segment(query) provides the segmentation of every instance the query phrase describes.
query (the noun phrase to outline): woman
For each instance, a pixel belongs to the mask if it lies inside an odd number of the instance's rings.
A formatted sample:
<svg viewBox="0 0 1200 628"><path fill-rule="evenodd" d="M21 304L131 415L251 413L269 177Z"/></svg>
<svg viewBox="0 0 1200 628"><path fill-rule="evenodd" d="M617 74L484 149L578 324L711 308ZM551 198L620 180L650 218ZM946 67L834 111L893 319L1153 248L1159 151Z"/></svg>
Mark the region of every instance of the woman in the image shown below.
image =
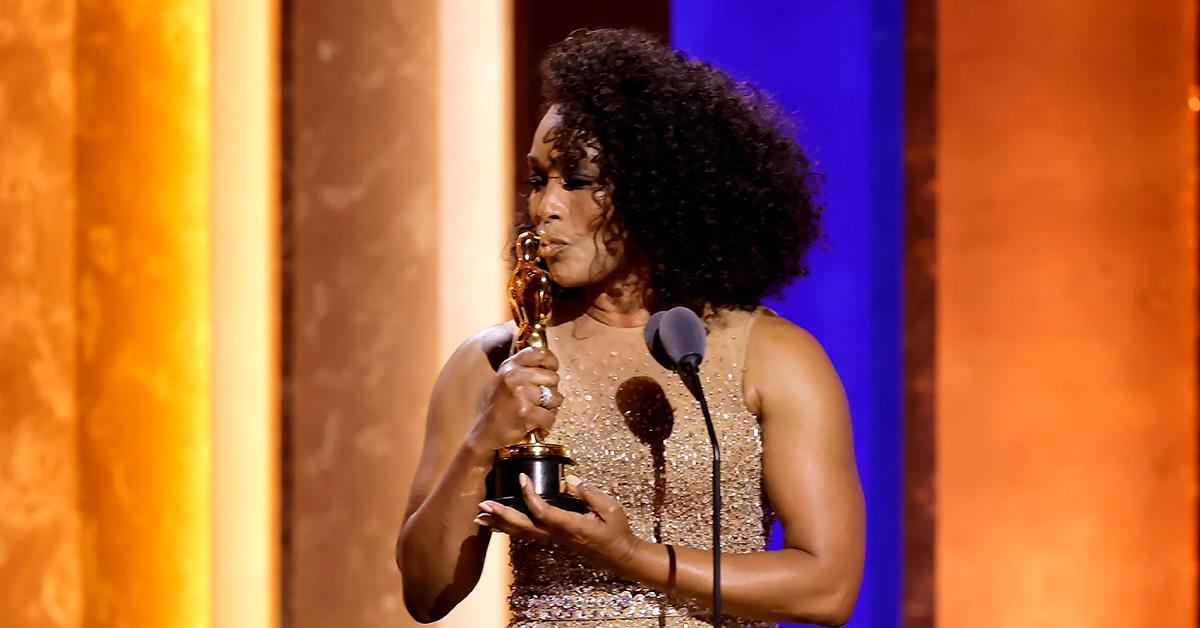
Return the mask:
<svg viewBox="0 0 1200 628"><path fill-rule="evenodd" d="M510 534L515 579L510 604L516 626L702 626L712 594L709 445L698 405L674 375L656 364L643 345L642 328L652 312L683 304L705 317L710 346L702 370L723 453L722 592L726 625L757 626L779 621L840 625L847 621L856 599L864 553L864 507L854 459L848 411L840 381L818 343L806 332L760 306L760 300L804 272L803 254L819 235L819 208L813 200L810 165L770 100L704 63L689 60L638 32L604 30L576 33L550 51L542 66L546 112L535 134L529 156L528 222L543 236L542 256L558 289L548 349L526 349L508 358L514 326L496 325L467 340L447 362L432 394L426 440L397 549L408 610L420 621L438 620L467 595L477 582L491 532ZM517 441L530 428L543 427L574 450L580 477L568 476L569 489L593 511L582 515L553 508L526 489L531 516L486 500L484 482L497 448ZM773 519L783 524L782 549L765 550Z"/></svg>

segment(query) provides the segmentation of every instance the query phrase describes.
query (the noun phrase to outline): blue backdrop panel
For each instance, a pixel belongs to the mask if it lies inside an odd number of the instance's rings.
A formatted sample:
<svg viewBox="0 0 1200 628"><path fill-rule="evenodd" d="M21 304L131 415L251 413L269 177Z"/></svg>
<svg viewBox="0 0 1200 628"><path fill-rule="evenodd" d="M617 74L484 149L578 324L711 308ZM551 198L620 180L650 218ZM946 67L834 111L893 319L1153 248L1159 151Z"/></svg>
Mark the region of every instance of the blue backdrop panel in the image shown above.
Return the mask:
<svg viewBox="0 0 1200 628"><path fill-rule="evenodd" d="M738 2L715 0L672 0L671 30L672 44L725 70L736 78L752 80L771 92L799 123L799 138L824 175L823 194L828 241L811 255L811 276L796 281L781 298L767 304L814 334L826 348L847 389L854 424L856 452L868 506L867 562L862 590L850 627L898 628L901 593L901 432L902 112L902 4L897 0L763 0Z"/></svg>

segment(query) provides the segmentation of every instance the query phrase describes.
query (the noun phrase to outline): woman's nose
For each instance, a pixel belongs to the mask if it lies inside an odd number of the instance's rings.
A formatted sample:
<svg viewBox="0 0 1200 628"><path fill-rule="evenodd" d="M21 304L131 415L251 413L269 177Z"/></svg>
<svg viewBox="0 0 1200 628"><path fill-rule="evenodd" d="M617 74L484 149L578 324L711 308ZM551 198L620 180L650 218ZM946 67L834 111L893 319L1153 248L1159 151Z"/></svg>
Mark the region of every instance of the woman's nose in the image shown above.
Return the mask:
<svg viewBox="0 0 1200 628"><path fill-rule="evenodd" d="M565 200L562 196L564 192L561 186L553 178L548 184L537 205L534 217L538 223L554 220L561 220L566 212L566 205Z"/></svg>

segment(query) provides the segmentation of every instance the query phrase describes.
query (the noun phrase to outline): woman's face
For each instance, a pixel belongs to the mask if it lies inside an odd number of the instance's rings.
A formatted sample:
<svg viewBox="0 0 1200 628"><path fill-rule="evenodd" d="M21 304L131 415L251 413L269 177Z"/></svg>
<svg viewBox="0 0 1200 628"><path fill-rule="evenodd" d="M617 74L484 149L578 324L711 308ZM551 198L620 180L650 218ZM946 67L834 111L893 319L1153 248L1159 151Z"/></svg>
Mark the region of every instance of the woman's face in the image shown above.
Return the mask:
<svg viewBox="0 0 1200 628"><path fill-rule="evenodd" d="M530 171L528 209L530 220L542 237L541 254L555 283L564 287L579 287L596 283L604 279L618 267L622 253L620 242L609 229L607 191L597 187L599 170L594 161L598 151L588 146L585 158L579 163L564 163L551 141L560 124L557 107L551 107L536 129L528 158Z"/></svg>

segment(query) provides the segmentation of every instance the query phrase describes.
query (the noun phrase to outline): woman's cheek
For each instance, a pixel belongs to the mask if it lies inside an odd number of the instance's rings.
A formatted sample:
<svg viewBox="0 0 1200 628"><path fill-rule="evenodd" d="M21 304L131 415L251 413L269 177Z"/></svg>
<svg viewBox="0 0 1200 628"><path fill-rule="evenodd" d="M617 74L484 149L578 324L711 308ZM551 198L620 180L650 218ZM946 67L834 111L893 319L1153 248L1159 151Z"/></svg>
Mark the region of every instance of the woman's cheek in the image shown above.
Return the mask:
<svg viewBox="0 0 1200 628"><path fill-rule="evenodd" d="M555 284L564 287L577 287L578 278L572 268L568 259L561 255L547 261L547 268Z"/></svg>
<svg viewBox="0 0 1200 628"><path fill-rule="evenodd" d="M559 255L549 267L552 279L559 285L565 287L579 287L589 285L602 279L604 274L597 266L595 257L588 252L577 250L569 250Z"/></svg>
<svg viewBox="0 0 1200 628"><path fill-rule="evenodd" d="M547 259L547 267L554 282L563 287L579 287L599 282L606 278L616 267L616 260L610 256L593 248L589 249L577 243L560 252L553 258Z"/></svg>

